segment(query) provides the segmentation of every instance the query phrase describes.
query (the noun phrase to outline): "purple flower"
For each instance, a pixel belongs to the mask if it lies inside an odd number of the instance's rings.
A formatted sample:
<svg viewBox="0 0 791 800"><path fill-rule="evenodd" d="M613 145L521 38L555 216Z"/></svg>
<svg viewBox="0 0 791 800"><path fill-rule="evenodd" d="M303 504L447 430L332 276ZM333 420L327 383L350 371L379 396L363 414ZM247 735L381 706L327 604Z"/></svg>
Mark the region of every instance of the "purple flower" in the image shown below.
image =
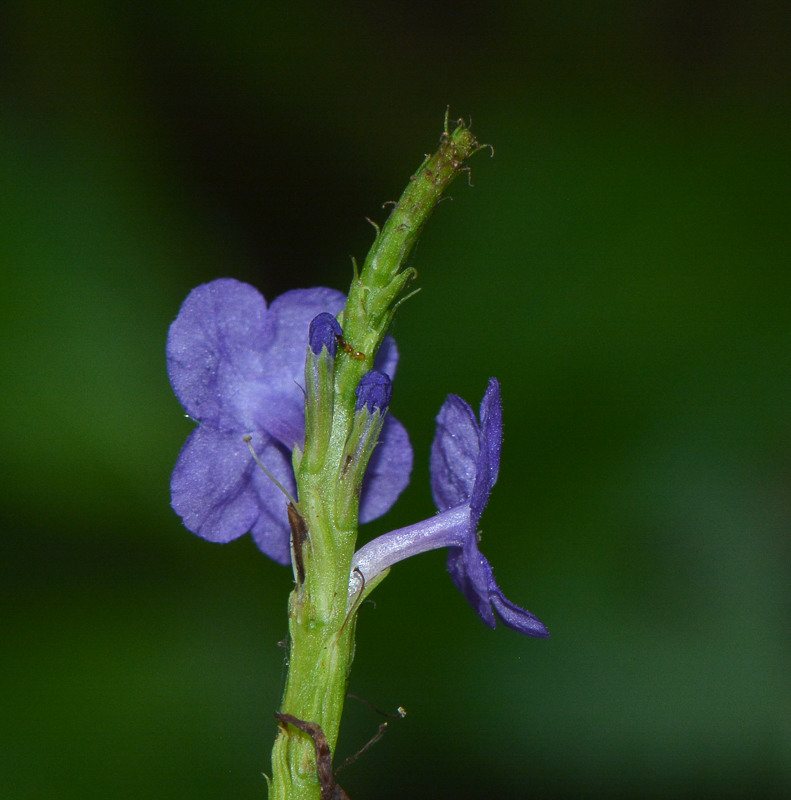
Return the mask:
<svg viewBox="0 0 791 800"><path fill-rule="evenodd" d="M283 565L290 562L290 536L286 498L255 463L245 437L269 470L294 495L295 487L290 450L303 444L305 427L303 382L310 322L323 312L336 316L346 302L342 293L325 288L288 291L269 305L255 287L230 279L221 279L198 287L190 293L170 329L167 346L169 373L173 389L190 417L200 422L182 449L171 479L172 505L188 529L210 541L226 543L250 531L262 551ZM407 433L398 421L388 416L367 472L360 503L360 522L369 521L385 513L408 483L412 464L412 452ZM398 358L395 342L388 336L379 351L376 367L393 377Z"/></svg>
<svg viewBox="0 0 791 800"><path fill-rule="evenodd" d="M549 637L547 629L534 615L510 602L504 595L495 581L491 566L478 547L478 523L498 475L502 436L502 413L499 385L496 379L491 379L481 405L480 425L471 407L457 395L448 396L437 418L437 430L431 454L432 490L439 514L423 522L385 534L364 546L355 554L352 567L360 572L369 583L395 563L415 554L442 547L449 547L448 569L455 584L485 623L491 627L496 625L495 612L506 625L522 633L537 637Z"/></svg>

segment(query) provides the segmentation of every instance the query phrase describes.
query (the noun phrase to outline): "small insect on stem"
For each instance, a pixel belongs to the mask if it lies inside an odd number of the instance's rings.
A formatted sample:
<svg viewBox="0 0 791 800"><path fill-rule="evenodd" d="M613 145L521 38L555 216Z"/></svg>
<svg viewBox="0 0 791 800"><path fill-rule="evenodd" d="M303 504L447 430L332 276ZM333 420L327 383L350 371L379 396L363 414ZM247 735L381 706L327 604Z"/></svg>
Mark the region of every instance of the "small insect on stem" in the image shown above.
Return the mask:
<svg viewBox="0 0 791 800"><path fill-rule="evenodd" d="M349 344L345 340L341 335L336 335L336 337L338 344L345 353L355 359L361 361L365 359L365 354L356 350Z"/></svg>

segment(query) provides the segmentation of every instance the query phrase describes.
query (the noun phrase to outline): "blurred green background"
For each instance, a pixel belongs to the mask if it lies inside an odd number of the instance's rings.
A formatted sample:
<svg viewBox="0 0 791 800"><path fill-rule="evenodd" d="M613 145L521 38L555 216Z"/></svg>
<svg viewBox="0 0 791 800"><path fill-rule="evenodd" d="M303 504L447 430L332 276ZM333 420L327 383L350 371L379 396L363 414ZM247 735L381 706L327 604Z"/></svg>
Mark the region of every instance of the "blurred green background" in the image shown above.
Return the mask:
<svg viewBox="0 0 791 800"><path fill-rule="evenodd" d="M502 380L506 423L502 475L483 520L483 546L508 597L538 613L554 635L543 642L484 627L449 581L441 551L399 565L362 612L351 691L390 711L402 704L409 714L341 780L351 798L791 797L791 330L789 114L791 6L780 2L417 2L39 2L8 1L0 9L0 353L2 480L0 560L0 797L9 800L262 798L284 669L283 639L290 572L265 559L247 537L222 547L190 535L169 508L168 477L190 425L169 389L163 360L167 329L191 287L222 275L248 280L271 298L294 286L348 287L351 254L364 257L383 201L396 199L423 155L436 145L446 104L497 149L472 161L474 190L459 179L425 232L413 261L423 291L402 308L395 329L402 356L392 410L408 427L417 456L412 483L392 512L362 531L364 538L433 514L427 466L434 416L449 391L478 403L491 374ZM380 722L365 706L350 703L338 752L339 762L367 740Z"/></svg>

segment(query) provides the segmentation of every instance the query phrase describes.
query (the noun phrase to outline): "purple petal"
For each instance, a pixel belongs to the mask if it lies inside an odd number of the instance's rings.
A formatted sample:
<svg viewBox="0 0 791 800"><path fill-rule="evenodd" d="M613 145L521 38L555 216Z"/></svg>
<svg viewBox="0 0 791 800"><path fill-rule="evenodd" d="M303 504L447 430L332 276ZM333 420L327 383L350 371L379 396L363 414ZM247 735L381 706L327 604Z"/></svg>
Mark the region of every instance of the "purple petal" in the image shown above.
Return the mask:
<svg viewBox="0 0 791 800"><path fill-rule="evenodd" d="M431 462L432 490L435 502L439 510L443 511L466 502L470 499L475 484L480 450L479 426L472 408L461 398L455 395L449 395L437 417L437 429L431 452Z"/></svg>
<svg viewBox="0 0 791 800"><path fill-rule="evenodd" d="M481 422L480 451L476 466L476 476L470 499L470 505L475 519L479 519L487 502L492 489L498 477L502 439L502 408L498 380L491 378L482 402L480 414Z"/></svg>
<svg viewBox="0 0 791 800"><path fill-rule="evenodd" d="M470 529L474 532L468 538L464 548L458 547L449 548L447 564L448 570L455 585L464 596L484 623L492 628L496 628L496 622L489 599L488 590L488 576L491 571L488 562L474 545L474 558L470 560L468 552L470 539L475 540L474 529Z"/></svg>
<svg viewBox="0 0 791 800"><path fill-rule="evenodd" d="M273 327L273 340L263 362L260 378L250 382L245 389L246 401L252 412L257 427L263 428L290 449L303 442L304 434L304 371L310 323L322 311L336 316L344 306L345 296L337 290L318 288L289 291L274 300L269 309Z"/></svg>
<svg viewBox="0 0 791 800"><path fill-rule="evenodd" d="M270 345L272 334L267 323L268 312L264 298L253 286L231 279L221 279L195 288L186 299L177 318L170 327L167 346L169 376L175 392L188 414L195 419L226 429L237 429L243 422L239 420L236 406L231 401L251 372L251 358L259 357Z"/></svg>
<svg viewBox="0 0 791 800"><path fill-rule="evenodd" d="M530 612L514 604L507 599L496 585L490 595L492 603L499 617L505 625L521 633L538 638L549 638L550 634L542 622Z"/></svg>
<svg viewBox="0 0 791 800"><path fill-rule="evenodd" d="M172 505L188 529L209 541L227 543L253 529L258 546L276 561L285 564L290 562L290 529L287 521L286 500L282 493L260 469L253 459L241 433L226 433L201 425L190 436L181 452L171 479ZM254 434L251 442L263 463L289 490L294 491L294 481L289 458L267 435Z"/></svg>
<svg viewBox="0 0 791 800"><path fill-rule="evenodd" d="M262 502L261 514L255 524L251 527L250 532L256 544L263 553L282 565L287 565L291 563L291 550L290 543L291 533L287 518L287 500L280 490L276 487L266 478L277 494L269 497L266 503ZM288 488L288 484L279 476L281 483ZM272 471L271 467L264 461L268 468Z"/></svg>
<svg viewBox="0 0 791 800"><path fill-rule="evenodd" d="M492 569L488 561L478 549L476 537L470 536L463 548L449 548L448 569L456 585L484 623L493 628L497 625L494 610L506 626L524 634L541 638L550 637L546 628L536 616L514 604L506 598L495 581Z"/></svg>
<svg viewBox="0 0 791 800"><path fill-rule="evenodd" d="M374 369L387 374L393 380L399 358L399 353L394 338L389 334L385 336L374 362Z"/></svg>
<svg viewBox="0 0 791 800"><path fill-rule="evenodd" d="M365 523L377 518L387 512L408 484L413 462L413 452L406 429L400 422L391 416L386 416L379 441L372 454L363 483L358 521Z"/></svg>

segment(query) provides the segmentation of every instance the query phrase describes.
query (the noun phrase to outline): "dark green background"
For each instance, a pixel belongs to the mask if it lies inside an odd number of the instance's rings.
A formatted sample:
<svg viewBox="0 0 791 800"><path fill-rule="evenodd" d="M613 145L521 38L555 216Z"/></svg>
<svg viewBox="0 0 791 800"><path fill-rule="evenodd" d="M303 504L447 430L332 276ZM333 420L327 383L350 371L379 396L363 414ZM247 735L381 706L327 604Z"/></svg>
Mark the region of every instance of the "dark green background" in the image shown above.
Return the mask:
<svg viewBox="0 0 791 800"><path fill-rule="evenodd" d="M502 382L506 425L502 474L482 523L484 548L508 597L537 613L554 635L546 642L485 628L451 584L439 552L397 566L361 616L351 690L388 710L402 704L410 715L341 779L351 798L788 797L791 793L791 334L789 102L789 3L667 2L235 2L31 3L15 0L0 9L0 349L2 488L0 695L0 797L9 800L262 798L284 669L283 637L290 572L263 557L247 537L224 547L187 533L169 507L168 476L190 425L170 391L163 362L167 328L192 286L223 275L251 281L270 299L293 286L348 286L351 255L364 256L376 221L438 138L446 104L497 149L473 159L473 190L460 179L432 220L413 258L422 291L400 311L395 330L402 356L392 410L408 427L417 456L412 484L388 516L362 530L363 538L433 514L426 469L434 416L449 391L478 403L491 374ZM342 759L372 736L380 720L360 704L350 704L338 753Z"/></svg>

